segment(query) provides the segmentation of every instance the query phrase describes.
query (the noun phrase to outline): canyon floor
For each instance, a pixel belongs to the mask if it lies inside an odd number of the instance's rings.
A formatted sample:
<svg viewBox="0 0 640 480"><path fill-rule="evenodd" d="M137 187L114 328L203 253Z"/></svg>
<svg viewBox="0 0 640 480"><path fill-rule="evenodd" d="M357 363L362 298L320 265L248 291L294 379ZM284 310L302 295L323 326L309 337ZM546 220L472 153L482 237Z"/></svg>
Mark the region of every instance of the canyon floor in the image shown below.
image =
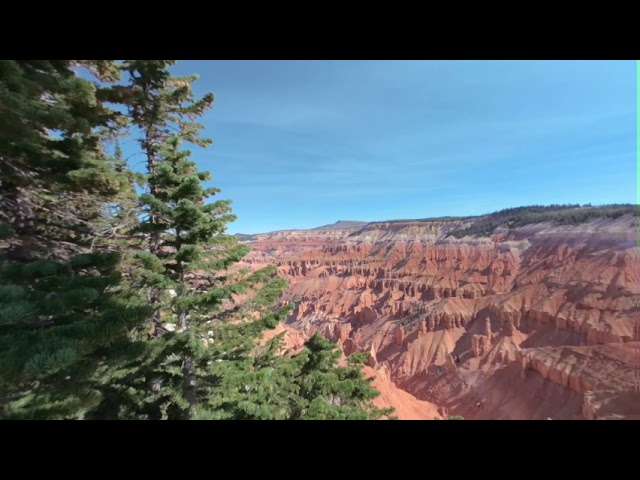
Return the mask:
<svg viewBox="0 0 640 480"><path fill-rule="evenodd" d="M464 220L379 222L363 224L352 221L310 230L283 231L251 236L245 241L253 250L243 263L253 269L272 263L291 284L282 301L295 303L295 310L279 331L286 330L291 348L299 347L310 335L319 332L339 345L346 357L357 351L368 353L367 375L375 376L374 384L381 392L377 405L394 407L399 419L432 419L461 414L465 419L640 419L640 396L638 392L638 351L639 295L637 231L636 217L627 214L616 219L598 218L576 225L541 223L501 231L486 237L451 237L447 232L464 227Z"/></svg>

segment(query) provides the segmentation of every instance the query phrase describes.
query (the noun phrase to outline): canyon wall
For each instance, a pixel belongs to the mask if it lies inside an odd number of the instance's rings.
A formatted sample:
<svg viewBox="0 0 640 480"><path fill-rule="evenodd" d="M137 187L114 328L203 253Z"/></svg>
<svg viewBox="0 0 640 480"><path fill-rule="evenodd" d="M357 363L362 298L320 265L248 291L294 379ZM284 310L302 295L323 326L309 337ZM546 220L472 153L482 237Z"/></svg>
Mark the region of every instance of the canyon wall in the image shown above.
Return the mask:
<svg viewBox="0 0 640 480"><path fill-rule="evenodd" d="M243 265L256 269L272 263L291 285L282 301L296 304L287 326L295 330L299 339L318 332L340 345L346 356L358 351L369 353L369 369L394 386L393 397L397 405L424 401L440 407L440 413L474 419L561 419L640 418L640 398L636 392L639 288L636 219L629 215L616 219L599 219L571 227L548 224L530 225L486 237L452 238L446 233L465 226L465 221L434 221L380 222L346 228L287 231L256 235L247 243L253 248Z"/></svg>

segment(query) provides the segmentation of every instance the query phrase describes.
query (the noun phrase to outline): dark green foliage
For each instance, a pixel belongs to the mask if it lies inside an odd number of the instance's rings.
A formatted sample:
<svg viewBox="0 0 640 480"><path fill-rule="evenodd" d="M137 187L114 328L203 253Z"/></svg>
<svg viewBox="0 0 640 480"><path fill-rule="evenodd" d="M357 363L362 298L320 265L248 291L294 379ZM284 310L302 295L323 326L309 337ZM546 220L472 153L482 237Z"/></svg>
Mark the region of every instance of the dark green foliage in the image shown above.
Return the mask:
<svg viewBox="0 0 640 480"><path fill-rule="evenodd" d="M118 195L107 207L101 218L102 221L100 235L94 239L93 248L101 248L118 251L124 254L140 245L141 239L131 234L139 222L138 196L135 187L144 185L144 175L131 171L122 153L120 143L116 138L113 159L113 167L120 180Z"/></svg>
<svg viewBox="0 0 640 480"><path fill-rule="evenodd" d="M440 217L430 217L415 219L401 219L387 220L379 222L374 223L395 223L418 222L444 222L460 220L463 220L469 217L445 216Z"/></svg>
<svg viewBox="0 0 640 480"><path fill-rule="evenodd" d="M302 352L293 358L293 365L299 369L292 379L293 383L299 390L291 419L334 420L342 420L357 419L362 420L379 418L389 415L393 410L375 408L369 402L380 394L370 385L371 379L365 379L361 368L357 365L364 362L363 355L355 354L350 357L348 367L337 367L340 353L333 344L317 333L306 344Z"/></svg>
<svg viewBox="0 0 640 480"><path fill-rule="evenodd" d="M347 358L347 363L354 366L357 365L365 365L367 362L368 358L368 354L364 352L356 352L352 354Z"/></svg>
<svg viewBox="0 0 640 480"><path fill-rule="evenodd" d="M374 408L369 402L378 394L361 372L364 355L354 354L345 367L337 367L340 351L320 336L314 336L298 355L283 354L280 336L261 346L263 333L285 319L292 307L275 307L287 285L272 266L255 272L239 270L237 264L249 250L226 232L226 225L235 219L228 200L208 201L220 190L206 187L210 174L198 170L183 142L206 147L211 140L200 138L197 120L213 103L213 94L195 99L191 85L196 77L173 78L168 72L173 60L132 60L119 65L111 61L0 61L0 196L0 417L8 418L77 419L364 419L385 417L390 411ZM147 164L147 175L132 174L118 143L126 125L136 134ZM100 86L75 74L76 67L92 72L101 82ZM106 107L106 101L122 105L127 112L123 116ZM136 182L145 189L141 196L135 193ZM114 155L108 153L107 145L115 141ZM124 71L127 83L115 85Z"/></svg>
<svg viewBox="0 0 640 480"><path fill-rule="evenodd" d="M123 178L114 171L112 161L103 151L102 138L110 132L116 131L121 124L116 113L103 106L97 99L101 91L95 84L76 75L73 69L82 68L103 73L107 78L112 74L108 61L84 61L6 60L0 62L0 170L2 174L0 193L2 200L0 219L13 228L20 241L11 242L4 248L9 258L21 258L41 252L62 258L70 252L77 252L76 245L87 244L98 233L97 228L103 207L118 194Z"/></svg>
<svg viewBox="0 0 640 480"><path fill-rule="evenodd" d="M273 328L288 315L291 307L273 308L286 287L286 282L276 276L274 266L252 273L239 271L235 266L250 250L226 232L226 225L235 219L228 200L207 201L218 189L203 186L211 178L208 172L199 171L182 145L183 141L206 147L211 141L197 136L201 126L194 121L212 105L213 94L195 99L191 85L196 77L173 78L168 74L169 61L128 61L122 66L129 76L129 85L114 89L112 98L127 106L133 124L140 133L139 142L147 162L146 190L138 199L143 218L134 231L146 238L144 249L136 254L131 268L130 289L154 309L153 322L138 334L140 339L149 332L146 351L115 369L104 368L101 388L106 392L101 407L92 414L97 418L185 419L370 418L378 411L363 404L378 393L361 377L362 372L356 367L334 368L339 354L322 340L313 339L302 353L292 358L281 355L278 340L273 340L263 347L256 346L265 330Z"/></svg>
<svg viewBox="0 0 640 480"><path fill-rule="evenodd" d="M128 332L151 313L147 307L128 307L108 292L119 282L118 255L113 253L98 253L77 256L66 262L40 260L24 264L6 263L1 271L0 298L0 388L4 395L2 416L13 418L76 418L85 414L99 399L99 393L92 379L93 372L108 358L110 345L127 338Z"/></svg>
<svg viewBox="0 0 640 480"><path fill-rule="evenodd" d="M382 418L390 414L393 409L378 409L369 402L379 394L370 384L373 379L365 379L361 368L355 364L361 359L356 355L348 367L337 367L340 353L334 345L319 335L315 335L306 344L304 349L297 355L281 357L278 353L281 347L281 337L275 338L250 357L253 361L244 369L237 369L231 374L230 370L235 364L233 358L220 358L216 361L219 370L226 370L225 374L218 377L223 387L210 390L205 402L195 411L195 419L279 419L310 420L341 420L358 419L362 420Z"/></svg>
<svg viewBox="0 0 640 480"><path fill-rule="evenodd" d="M89 253L90 241L100 235L107 205L116 201L124 176L114 168L114 161L103 151L103 139L120 125L116 114L101 105L96 96L99 90L95 84L76 75L73 68L82 67L101 75L102 80L115 79L112 64L106 61L1 61L0 66L0 168L2 172L0 216L1 233L0 254L0 417L5 418L81 418L101 400L93 376L100 364L110 361L112 344L127 343L129 331L150 313L146 307L128 307L115 295L120 279L119 254L104 252Z"/></svg>
<svg viewBox="0 0 640 480"><path fill-rule="evenodd" d="M576 225L597 218L617 218L626 214L638 215L638 206L629 204L593 206L589 205L570 205L531 206L512 208L499 211L483 217L478 217L469 227L451 231L449 235L459 238L469 235L484 236L490 236L498 227L517 228L526 225L547 222L561 224Z"/></svg>

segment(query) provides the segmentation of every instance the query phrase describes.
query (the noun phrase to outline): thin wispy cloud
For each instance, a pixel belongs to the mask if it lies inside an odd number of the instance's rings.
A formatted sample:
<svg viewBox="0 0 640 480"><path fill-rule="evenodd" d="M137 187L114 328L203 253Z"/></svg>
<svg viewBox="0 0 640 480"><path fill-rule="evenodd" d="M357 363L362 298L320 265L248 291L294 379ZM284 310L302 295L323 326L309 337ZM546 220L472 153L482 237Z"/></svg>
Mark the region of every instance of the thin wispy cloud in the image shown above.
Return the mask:
<svg viewBox="0 0 640 480"><path fill-rule="evenodd" d="M614 61L501 61L497 62L471 61L184 61L177 65L177 74L199 72L198 92L215 91L217 104L205 117L205 134L215 139L213 148L193 151L199 166L212 171L215 185L223 188L223 196L232 199L238 220L231 231L253 232L326 224L341 219L405 218L476 213L531 203L585 202L602 203L635 201L635 62Z"/></svg>

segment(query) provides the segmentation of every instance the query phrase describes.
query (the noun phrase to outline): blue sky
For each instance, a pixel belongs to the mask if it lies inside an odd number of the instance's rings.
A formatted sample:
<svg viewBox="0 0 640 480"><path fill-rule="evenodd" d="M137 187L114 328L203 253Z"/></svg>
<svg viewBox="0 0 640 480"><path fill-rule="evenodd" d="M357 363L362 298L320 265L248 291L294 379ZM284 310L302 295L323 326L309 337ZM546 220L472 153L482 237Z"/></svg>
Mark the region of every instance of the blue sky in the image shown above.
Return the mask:
<svg viewBox="0 0 640 480"><path fill-rule="evenodd" d="M179 61L173 72L178 75L197 73L201 76L195 87L199 95L211 90L216 96L215 107L204 116L204 134L215 141L207 150L192 148L199 167L213 172L213 185L222 188L221 198L231 198L238 220L229 226L230 233L252 233L291 228L309 228L341 220L372 220L486 213L504 208L532 204L565 203L634 203L636 196L636 64L631 61Z"/></svg>

